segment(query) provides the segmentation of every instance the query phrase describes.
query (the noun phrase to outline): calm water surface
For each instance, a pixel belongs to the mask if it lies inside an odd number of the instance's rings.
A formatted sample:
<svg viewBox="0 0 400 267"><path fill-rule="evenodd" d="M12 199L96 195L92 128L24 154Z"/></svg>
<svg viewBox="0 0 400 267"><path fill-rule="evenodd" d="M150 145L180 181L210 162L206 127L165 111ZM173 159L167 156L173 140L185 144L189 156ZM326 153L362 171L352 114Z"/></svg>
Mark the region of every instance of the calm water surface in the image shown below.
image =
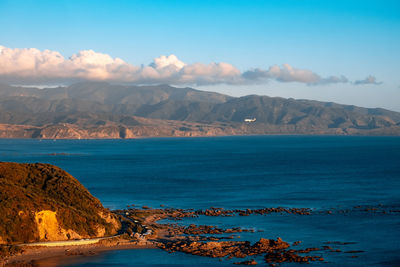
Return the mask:
<svg viewBox="0 0 400 267"><path fill-rule="evenodd" d="M107 207L112 209L123 208L130 204L158 207L162 205L179 208L199 208L220 207L229 208L296 207L305 207L323 210L334 208L345 209L360 205L381 205L389 209L400 210L400 137L286 136L254 136L250 137L183 138L157 138L130 140L0 140L0 161L31 162L44 162L54 164L68 171L90 190ZM322 246L324 241L356 242L350 245L338 247L342 250L362 250L366 252L357 254L358 258L351 258L355 254L321 252L328 263L317 263L313 265L347 266L400 266L400 213L355 213L346 214L301 216L278 214L265 216L200 218L183 220L182 224L205 223L226 227L239 226L264 231L240 235L247 240L255 241L261 237L272 238L280 237L287 242L302 240L305 246ZM158 250L126 250L111 252L66 263L70 266L99 266L194 265L231 265L233 261L212 259L177 253L171 254ZM297 264L285 264L290 267Z"/></svg>

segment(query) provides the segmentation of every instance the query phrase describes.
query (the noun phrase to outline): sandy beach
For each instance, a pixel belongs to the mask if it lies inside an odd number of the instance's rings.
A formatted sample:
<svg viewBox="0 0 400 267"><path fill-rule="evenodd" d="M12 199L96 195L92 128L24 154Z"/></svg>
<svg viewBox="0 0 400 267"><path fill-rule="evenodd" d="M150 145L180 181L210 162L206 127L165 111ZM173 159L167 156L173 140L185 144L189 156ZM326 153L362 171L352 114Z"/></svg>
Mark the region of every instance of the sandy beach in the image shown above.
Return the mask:
<svg viewBox="0 0 400 267"><path fill-rule="evenodd" d="M140 242L133 242L125 240L116 240L106 244L98 243L99 240L96 240L96 243L90 243L91 239L86 241L87 242L81 241L85 244L72 244L68 241L64 242L52 242L53 244L46 246L28 246L24 248L24 252L21 254L15 255L5 259L0 259L0 266L20 266L22 263L25 266L58 266L60 263L68 261L78 261L83 257L93 256L106 251L114 250L137 249L146 249L157 248L153 243L144 241ZM52 245L56 243L58 245Z"/></svg>

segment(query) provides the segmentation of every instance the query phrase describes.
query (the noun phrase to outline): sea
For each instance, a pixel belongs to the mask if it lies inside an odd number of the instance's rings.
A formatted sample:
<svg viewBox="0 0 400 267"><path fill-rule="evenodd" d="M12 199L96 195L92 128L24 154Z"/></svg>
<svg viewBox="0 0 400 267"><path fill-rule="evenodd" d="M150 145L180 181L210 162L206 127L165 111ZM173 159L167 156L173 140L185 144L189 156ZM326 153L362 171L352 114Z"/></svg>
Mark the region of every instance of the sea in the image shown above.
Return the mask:
<svg viewBox="0 0 400 267"><path fill-rule="evenodd" d="M286 242L302 241L300 247L321 247L328 244L342 252L316 251L310 254L324 257L325 262L311 262L312 266L400 266L400 137L322 136L239 136L235 137L151 138L124 140L64 140L0 139L0 161L25 162L42 162L57 165L76 177L106 207L112 209L122 209L132 204L138 207L145 206L156 208L160 206L189 209L206 209L212 207L231 209L253 209L269 207L310 208L314 211L311 215L277 214L225 217L210 217L188 218L178 222L184 225L193 223L214 225L225 228L238 227L253 229L254 233L240 233L240 239L255 242L261 237L273 239L280 237ZM170 253L157 249L136 249L111 251L91 256L75 257L51 262L57 266L230 266L238 260L208 258L180 253ZM256 259L261 266L266 265L260 256ZM297 263L285 263L280 266L297 266Z"/></svg>

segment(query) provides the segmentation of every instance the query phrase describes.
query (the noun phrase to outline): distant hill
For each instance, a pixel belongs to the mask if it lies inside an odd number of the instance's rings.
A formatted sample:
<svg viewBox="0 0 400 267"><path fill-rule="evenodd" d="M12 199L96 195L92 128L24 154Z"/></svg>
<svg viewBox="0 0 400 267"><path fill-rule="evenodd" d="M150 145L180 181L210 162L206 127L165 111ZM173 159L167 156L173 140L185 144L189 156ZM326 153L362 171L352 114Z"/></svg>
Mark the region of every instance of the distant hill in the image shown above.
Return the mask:
<svg viewBox="0 0 400 267"><path fill-rule="evenodd" d="M68 87L44 88L42 89L12 86L0 84L0 97L19 96L33 97L50 100L71 99L77 99L104 104L110 105L127 104L136 106L140 106L146 104L155 104L165 100L186 101L200 102L219 103L225 102L233 97L217 93L202 91L190 88L176 88L168 85L146 86L135 86L113 85L103 82L86 82L74 84Z"/></svg>
<svg viewBox="0 0 400 267"><path fill-rule="evenodd" d="M378 108L367 108L310 100L298 100L273 97L252 95L241 97L233 97L217 93L200 91L190 88L176 88L168 85L148 86L128 86L89 82L75 84L68 87L47 88L43 89L16 87L0 84L0 125L22 125L36 127L36 129L65 124L77 126L82 130L110 127L114 127L115 131L119 129L133 129L138 133L141 127L142 136L160 136L156 133L152 135L146 127L151 126L153 130L161 120L170 122L163 123L161 132L167 136L178 135L183 123L201 123L215 128L221 135L230 134L367 134L400 135L400 113ZM184 134L202 135L201 132L189 127ZM243 121L247 118L257 118L251 125ZM0 132L0 137L11 137L8 133ZM30 137L42 137L39 133ZM122 134L125 138L131 135ZM97 134L97 139L102 134Z"/></svg>
<svg viewBox="0 0 400 267"><path fill-rule="evenodd" d="M100 237L115 234L120 227L120 223L113 214L103 207L99 200L95 198L71 175L57 167L47 164L25 164L0 162L0 244L10 244L40 241L50 241L94 237Z"/></svg>

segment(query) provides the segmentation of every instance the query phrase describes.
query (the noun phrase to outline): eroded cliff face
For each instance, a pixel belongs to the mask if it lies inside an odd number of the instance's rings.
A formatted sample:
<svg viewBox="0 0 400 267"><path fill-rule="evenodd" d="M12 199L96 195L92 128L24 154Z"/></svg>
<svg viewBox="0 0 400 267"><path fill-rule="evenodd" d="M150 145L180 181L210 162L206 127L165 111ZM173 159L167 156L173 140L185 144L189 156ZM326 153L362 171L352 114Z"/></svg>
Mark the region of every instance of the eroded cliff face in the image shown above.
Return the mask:
<svg viewBox="0 0 400 267"><path fill-rule="evenodd" d="M77 239L84 238L74 231L70 229L67 230L62 228L58 222L55 211L47 210L43 210L39 212L35 212L35 221L36 223L40 241L60 240Z"/></svg>
<svg viewBox="0 0 400 267"><path fill-rule="evenodd" d="M189 137L212 136L243 135L259 135L282 134L333 135L400 135L400 125L392 125L373 128L368 128L361 126L358 128L349 127L339 128L323 128L306 125L274 125L259 123L234 123L230 124L222 123L217 123L207 124L201 123L142 119L143 125L134 126L116 125L112 124L103 126L92 126L90 125L80 126L72 124L63 124L40 126L12 125L0 124L0 138L27 138L50 139L128 139L144 137Z"/></svg>
<svg viewBox="0 0 400 267"><path fill-rule="evenodd" d="M94 198L75 178L59 168L48 164L25 164L0 162L0 243L6 244L25 243L43 241L55 241L115 235L121 226L115 215L103 207L98 199Z"/></svg>

